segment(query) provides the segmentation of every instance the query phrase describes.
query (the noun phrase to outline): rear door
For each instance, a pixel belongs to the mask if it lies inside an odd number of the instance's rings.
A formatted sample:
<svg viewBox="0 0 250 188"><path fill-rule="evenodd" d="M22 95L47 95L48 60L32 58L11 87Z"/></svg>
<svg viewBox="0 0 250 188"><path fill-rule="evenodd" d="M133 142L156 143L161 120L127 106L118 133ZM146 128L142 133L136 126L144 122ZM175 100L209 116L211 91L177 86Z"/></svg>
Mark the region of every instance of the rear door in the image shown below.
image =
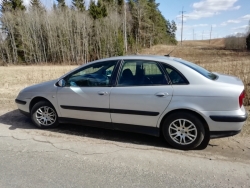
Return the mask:
<svg viewBox="0 0 250 188"><path fill-rule="evenodd" d="M172 86L168 84L167 78L160 66L157 62L142 60L124 60L121 66L120 73L118 74L117 83L116 87L113 88L110 95L110 102L111 118L113 123L122 124L136 125L150 127L156 127L158 119L162 113L167 107L171 100L173 92Z"/></svg>

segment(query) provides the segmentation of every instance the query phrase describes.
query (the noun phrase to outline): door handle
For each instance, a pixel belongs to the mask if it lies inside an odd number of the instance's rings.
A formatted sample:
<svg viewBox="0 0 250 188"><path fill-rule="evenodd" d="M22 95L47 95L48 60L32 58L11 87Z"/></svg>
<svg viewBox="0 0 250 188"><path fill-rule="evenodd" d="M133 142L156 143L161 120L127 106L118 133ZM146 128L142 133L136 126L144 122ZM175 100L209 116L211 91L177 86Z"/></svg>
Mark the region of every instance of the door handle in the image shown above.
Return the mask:
<svg viewBox="0 0 250 188"><path fill-rule="evenodd" d="M170 94L161 92L159 93L154 94L158 97L162 97L167 96Z"/></svg>
<svg viewBox="0 0 250 188"><path fill-rule="evenodd" d="M100 95L107 95L109 93L106 91L101 91L97 93Z"/></svg>

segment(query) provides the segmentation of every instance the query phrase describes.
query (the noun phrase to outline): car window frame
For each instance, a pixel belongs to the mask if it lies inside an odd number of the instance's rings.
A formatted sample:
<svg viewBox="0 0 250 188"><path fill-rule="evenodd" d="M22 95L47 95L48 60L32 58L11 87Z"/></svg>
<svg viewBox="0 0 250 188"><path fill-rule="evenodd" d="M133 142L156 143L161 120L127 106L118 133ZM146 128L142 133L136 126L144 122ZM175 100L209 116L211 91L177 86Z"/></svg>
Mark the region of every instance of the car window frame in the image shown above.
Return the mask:
<svg viewBox="0 0 250 188"><path fill-rule="evenodd" d="M161 65L163 70L167 76L171 85L189 85L190 84L188 80L179 70L172 66L166 63L161 62L160 65ZM180 74L183 79L184 79L186 83L178 84L176 84L172 83L172 82L171 78L170 78L168 73L166 69L165 70L164 65L169 67L169 68L174 70L179 74Z"/></svg>
<svg viewBox="0 0 250 188"><path fill-rule="evenodd" d="M78 69L68 74L64 77L61 79L64 79L66 81L67 78L71 76L77 72L79 72L83 70L84 69L90 68L92 66L107 62L115 62L115 66L112 72L110 84L109 82L109 85L105 86L90 86L92 87L82 86L83 87L78 86L79 88L83 88L87 87L86 88L107 87L113 87L112 80L114 79L116 72L118 66L118 69L120 65L119 64L121 60L117 59L118 60L108 60L92 63L88 65L81 67ZM72 86L67 86L65 85L64 87L70 88L68 87L74 87Z"/></svg>
<svg viewBox="0 0 250 188"><path fill-rule="evenodd" d="M170 82L170 80L160 63L160 62L152 60L142 59L121 59L119 63L119 68L117 72L115 82L114 87L139 87L156 86L166 86L171 85ZM158 68L161 70L166 81L166 84L161 84L145 85L120 85L120 86L118 85L119 79L122 73L122 69L124 64L126 61L146 61L156 63L157 66L158 64Z"/></svg>
<svg viewBox="0 0 250 188"><path fill-rule="evenodd" d="M209 71L203 67L191 62L181 59L174 59L174 61L175 61L182 64L183 65L184 65L195 71L206 78L210 80L214 81L218 79L218 75L214 74L214 73ZM213 76L215 77L213 78L212 79L209 75L209 74Z"/></svg>

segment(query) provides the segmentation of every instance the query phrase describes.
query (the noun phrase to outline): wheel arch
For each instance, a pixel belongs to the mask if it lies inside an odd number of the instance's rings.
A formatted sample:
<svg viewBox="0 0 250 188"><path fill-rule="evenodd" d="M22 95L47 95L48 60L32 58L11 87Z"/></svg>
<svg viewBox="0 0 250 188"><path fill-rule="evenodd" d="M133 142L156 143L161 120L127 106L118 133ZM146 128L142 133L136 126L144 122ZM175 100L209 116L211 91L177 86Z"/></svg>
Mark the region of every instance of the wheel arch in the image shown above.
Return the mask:
<svg viewBox="0 0 250 188"><path fill-rule="evenodd" d="M205 133L207 135L208 135L210 130L209 131L209 127L206 121L202 115L193 110L187 109L174 109L176 110L172 110L165 114L161 120L160 125L160 134L162 134L162 130L163 124L166 118L172 114L177 113L183 112L190 113L196 116L201 120L203 125L204 125Z"/></svg>
<svg viewBox="0 0 250 188"><path fill-rule="evenodd" d="M41 101L45 101L50 103L54 108L56 110L55 106L47 99L43 97L37 96L38 97L34 97L31 101L29 105L29 111L31 112L32 107L37 103Z"/></svg>

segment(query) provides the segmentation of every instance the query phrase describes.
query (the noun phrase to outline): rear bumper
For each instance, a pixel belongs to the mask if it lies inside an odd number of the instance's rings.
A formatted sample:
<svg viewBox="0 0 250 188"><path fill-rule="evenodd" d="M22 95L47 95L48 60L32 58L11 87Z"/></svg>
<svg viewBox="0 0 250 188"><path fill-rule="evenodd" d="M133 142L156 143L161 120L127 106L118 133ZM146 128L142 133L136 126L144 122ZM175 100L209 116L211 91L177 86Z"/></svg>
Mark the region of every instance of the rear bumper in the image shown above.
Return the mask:
<svg viewBox="0 0 250 188"><path fill-rule="evenodd" d="M231 111L201 111L202 113L202 115L205 120L206 121L210 131L213 132L228 131L237 131L241 130L248 116L247 112L243 106L242 107L242 108L237 110Z"/></svg>
<svg viewBox="0 0 250 188"><path fill-rule="evenodd" d="M212 139L216 138L220 138L232 136L239 134L241 131L241 130L237 131L211 131L210 134L210 138Z"/></svg>
<svg viewBox="0 0 250 188"><path fill-rule="evenodd" d="M245 115L237 116L217 116L213 115L209 117L214 121L219 122L245 122L247 119L248 115L246 112Z"/></svg>

